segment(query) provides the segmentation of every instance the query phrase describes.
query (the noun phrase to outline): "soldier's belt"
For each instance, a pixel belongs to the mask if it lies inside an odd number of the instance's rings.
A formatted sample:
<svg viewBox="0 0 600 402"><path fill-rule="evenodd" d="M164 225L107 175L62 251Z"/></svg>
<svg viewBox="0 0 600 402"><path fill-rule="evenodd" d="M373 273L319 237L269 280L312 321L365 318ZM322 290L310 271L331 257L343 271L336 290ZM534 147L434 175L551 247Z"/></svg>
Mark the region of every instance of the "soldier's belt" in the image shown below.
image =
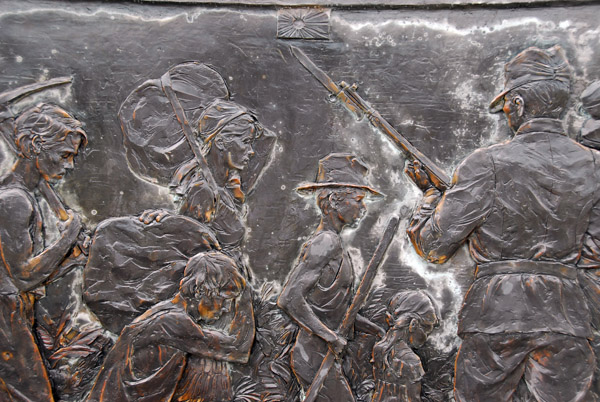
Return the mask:
<svg viewBox="0 0 600 402"><path fill-rule="evenodd" d="M496 275L517 274L544 275L550 275L559 277L564 279L575 280L577 277L577 271L576 267L567 265L561 263L545 261L515 260L502 260L478 265L476 272L476 279L488 276Z"/></svg>

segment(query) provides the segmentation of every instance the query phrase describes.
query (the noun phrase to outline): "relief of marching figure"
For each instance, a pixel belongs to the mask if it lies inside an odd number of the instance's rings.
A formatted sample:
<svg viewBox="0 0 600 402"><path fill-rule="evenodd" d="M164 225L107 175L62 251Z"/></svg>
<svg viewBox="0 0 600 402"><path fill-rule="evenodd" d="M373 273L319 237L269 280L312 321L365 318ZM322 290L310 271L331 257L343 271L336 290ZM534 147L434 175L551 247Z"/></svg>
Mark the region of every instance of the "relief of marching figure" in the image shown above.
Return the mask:
<svg viewBox="0 0 600 402"><path fill-rule="evenodd" d="M54 297L49 289L55 281L60 280L74 269L85 264L87 251L86 232L78 215L63 204L52 186L74 167L74 160L87 144L87 136L80 121L61 107L45 103L30 107L14 116L10 104L24 97L48 88L70 83L69 78L50 80L42 83L29 85L0 94L2 133L8 146L15 151L16 161L11 170L0 179L0 263L2 310L0 327L2 358L0 362L0 400L35 400L54 401L51 380L57 392L79 397L84 390L80 388L97 370L97 359L110 344L99 325L78 325L70 316L71 311L41 310L38 301L43 296ZM48 245L45 234L54 221L42 214L41 201L48 203L58 222L58 237ZM36 317L42 317L45 322L37 322ZM79 352L68 356L74 349Z"/></svg>
<svg viewBox="0 0 600 402"><path fill-rule="evenodd" d="M296 378L307 395L305 401L319 401L354 400L352 390L342 368L342 357L352 328L381 337L386 331L358 313L368 293L377 269L393 236L398 220L388 226L381 244L368 267L358 289L354 293L354 271L350 257L342 242L341 233L345 227L358 226L367 209L363 199L367 196L381 197L380 193L371 187L366 181L367 167L361 160L350 154L333 153L320 160L316 181L299 186L297 190L316 193L318 207L321 211L321 220L315 232L302 247L297 263L289 275L287 282L278 299L278 305L296 321L300 327L291 354L291 365Z"/></svg>
<svg viewBox="0 0 600 402"><path fill-rule="evenodd" d="M139 217L110 218L99 225L92 239L89 261L84 271L85 301L106 327L121 335L97 379L89 400L120 401L138 400L143 397L182 401L230 401L235 396L227 362L244 363L248 361L255 334L255 324L250 270L245 266L241 249L245 232L245 198L264 166L275 139L274 135L261 126L252 112L229 99L229 90L222 77L212 67L192 62L175 66L158 80L149 80L133 91L123 104L119 113L130 168L140 177L170 188L179 207L178 213L161 209L144 211ZM191 278L197 284L191 289L184 285L191 269L190 264L214 267ZM115 394L105 392L112 386L119 388ZM145 339L160 339L150 346ZM156 379L156 385L151 387L147 383Z"/></svg>

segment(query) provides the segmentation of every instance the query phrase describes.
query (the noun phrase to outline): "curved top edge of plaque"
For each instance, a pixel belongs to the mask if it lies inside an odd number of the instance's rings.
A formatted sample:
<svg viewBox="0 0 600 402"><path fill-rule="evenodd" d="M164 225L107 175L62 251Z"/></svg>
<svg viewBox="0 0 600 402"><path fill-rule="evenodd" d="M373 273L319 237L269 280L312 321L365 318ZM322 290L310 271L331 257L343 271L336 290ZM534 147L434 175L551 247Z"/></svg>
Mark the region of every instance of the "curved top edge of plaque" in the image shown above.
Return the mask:
<svg viewBox="0 0 600 402"><path fill-rule="evenodd" d="M534 4L550 6L580 5L591 4L595 2L594 0L382 0L369 2L367 3L362 0L296 0L292 2L285 0L139 0L135 2L160 4L164 3L187 4L203 5L261 7L355 7L363 9L380 9L381 7L394 8L425 8L429 9L434 8L457 7L516 7Z"/></svg>

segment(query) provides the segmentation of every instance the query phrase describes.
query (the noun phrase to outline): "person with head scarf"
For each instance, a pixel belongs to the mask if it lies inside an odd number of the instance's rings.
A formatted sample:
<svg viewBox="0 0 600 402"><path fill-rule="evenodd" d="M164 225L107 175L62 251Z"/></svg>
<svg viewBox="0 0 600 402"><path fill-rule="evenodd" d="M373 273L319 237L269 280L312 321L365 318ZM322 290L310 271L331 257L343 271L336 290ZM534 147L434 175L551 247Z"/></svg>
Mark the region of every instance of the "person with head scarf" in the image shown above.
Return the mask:
<svg viewBox="0 0 600 402"><path fill-rule="evenodd" d="M390 301L387 315L387 320L390 327L384 337L373 347L373 373L375 381L375 390L371 402L421 402L421 380L425 374L419 356L411 349L421 347L424 343L438 321L436 310L429 296L421 291L400 291Z"/></svg>

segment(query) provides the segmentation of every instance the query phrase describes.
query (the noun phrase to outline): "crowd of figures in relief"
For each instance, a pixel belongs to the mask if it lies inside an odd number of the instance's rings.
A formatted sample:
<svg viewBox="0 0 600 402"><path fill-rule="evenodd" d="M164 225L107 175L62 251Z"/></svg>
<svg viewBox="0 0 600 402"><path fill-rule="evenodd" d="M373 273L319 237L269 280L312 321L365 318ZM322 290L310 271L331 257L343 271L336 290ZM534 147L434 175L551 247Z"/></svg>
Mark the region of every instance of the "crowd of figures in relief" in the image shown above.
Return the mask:
<svg viewBox="0 0 600 402"><path fill-rule="evenodd" d="M450 179L402 138L345 83L340 83L338 97L353 112L365 114L371 124L396 140L409 157L405 172L424 195L409 221L406 233L396 233L398 218L393 218L366 269L354 267L342 234L359 226L369 203L390 201L369 183L369 168L358 154L334 152L322 155L314 174L292 189L317 205L321 221L305 223L315 228L289 265L289 275L281 286L256 279L245 255L246 216L252 213L246 202L267 166L278 137L251 110L233 101L226 81L214 67L198 62L182 63L132 89L117 113L129 168L139 178L167 189L178 209L149 209L132 216L111 217L88 229L53 187L76 164L77 155L94 141L86 134L83 123L61 106L45 103L17 111L16 101L50 87L68 84L73 77L11 88L0 94L0 131L17 162L0 180L0 401L87 401L91 402L166 401L240 402L265 401L443 401L450 394L457 401L590 401L596 399L600 312L600 143L600 82L593 83L579 96L586 121L576 141L565 134L561 120L570 98L570 66L561 48L555 46L548 49L527 48L505 64L505 89L491 101L490 112L503 112L515 136L509 141L473 152L458 167ZM403 290L386 299L372 283L393 236L408 236L419 256L441 266L466 243L477 268L458 318L458 333L462 342L455 359L453 391L426 392L421 385L429 363L418 351L438 326L440 302L423 290ZM327 87L326 79L303 52L294 50L301 63ZM53 216L41 213L47 205Z"/></svg>

